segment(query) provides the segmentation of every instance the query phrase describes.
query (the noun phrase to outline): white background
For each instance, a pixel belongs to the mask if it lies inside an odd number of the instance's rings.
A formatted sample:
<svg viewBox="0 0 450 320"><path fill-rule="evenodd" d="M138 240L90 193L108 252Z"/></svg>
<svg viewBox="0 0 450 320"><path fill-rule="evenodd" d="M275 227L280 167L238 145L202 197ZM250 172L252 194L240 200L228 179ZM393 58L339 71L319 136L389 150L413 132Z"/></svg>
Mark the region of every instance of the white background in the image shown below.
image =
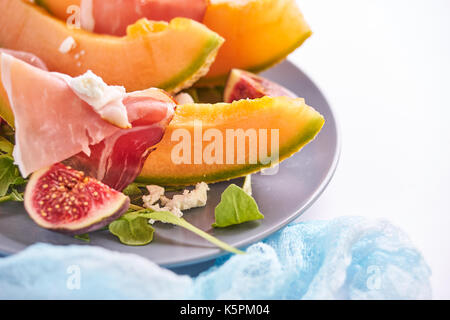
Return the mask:
<svg viewBox="0 0 450 320"><path fill-rule="evenodd" d="M298 0L299 5L315 34L289 57L315 81L322 90L337 114L343 137L343 146L341 160L334 178L322 197L299 219L326 219L346 215L357 215L386 218L403 229L422 252L432 271L433 298L450 299L450 1L442 0L423 1L403 0Z"/></svg>

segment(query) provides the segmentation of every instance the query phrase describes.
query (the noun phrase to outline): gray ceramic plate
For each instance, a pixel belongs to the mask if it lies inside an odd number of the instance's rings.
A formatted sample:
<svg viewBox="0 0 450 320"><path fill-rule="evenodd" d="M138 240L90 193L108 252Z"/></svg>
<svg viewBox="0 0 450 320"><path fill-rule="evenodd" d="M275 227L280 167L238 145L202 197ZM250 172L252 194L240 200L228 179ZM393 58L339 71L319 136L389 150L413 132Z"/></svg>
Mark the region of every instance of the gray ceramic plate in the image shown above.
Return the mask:
<svg viewBox="0 0 450 320"><path fill-rule="evenodd" d="M231 182L218 183L210 186L208 206L184 212L186 220L226 242L237 247L243 247L270 235L296 218L302 213L317 199L332 177L338 161L339 153L339 139L335 116L321 92L307 76L290 62L286 61L264 73L266 77L282 84L298 95L305 98L306 102L320 112L326 118L326 124L315 140L308 145L301 151L282 163L276 175L268 175L254 174L253 179L253 195L266 219L260 221L245 223L237 226L214 230L211 225L214 220L214 208L219 202L221 193ZM41 242L62 245L73 244L98 246L117 251L138 254L164 266L177 267L211 259L224 253L201 238L177 227L158 224L154 241L147 246L135 247L122 245L114 236L107 231L92 232L90 245L72 237L63 235L42 229L33 223L20 203L9 203L0 205L0 252L6 254L15 253L34 243ZM244 179L238 179L232 182L241 185Z"/></svg>

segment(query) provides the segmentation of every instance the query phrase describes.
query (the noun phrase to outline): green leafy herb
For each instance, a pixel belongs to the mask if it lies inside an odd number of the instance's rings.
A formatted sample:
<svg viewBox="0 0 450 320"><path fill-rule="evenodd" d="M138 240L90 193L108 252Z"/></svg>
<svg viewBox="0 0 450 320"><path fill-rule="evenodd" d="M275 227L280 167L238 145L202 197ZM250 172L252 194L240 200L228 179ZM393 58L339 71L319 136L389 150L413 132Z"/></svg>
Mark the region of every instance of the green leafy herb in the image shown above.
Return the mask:
<svg viewBox="0 0 450 320"><path fill-rule="evenodd" d="M220 202L215 209L215 223L211 226L216 227L225 227L249 221L263 219L264 217L259 210L255 200L241 188L234 184L230 184L222 194Z"/></svg>
<svg viewBox="0 0 450 320"><path fill-rule="evenodd" d="M74 238L76 238L76 239L84 241L89 243L90 242L90 238L89 234L86 233L86 234L75 235Z"/></svg>
<svg viewBox="0 0 450 320"><path fill-rule="evenodd" d="M0 126L0 136L8 141L13 145L14 145L15 141L15 133L13 129L7 124L4 121Z"/></svg>
<svg viewBox="0 0 450 320"><path fill-rule="evenodd" d="M197 96L197 100L198 100L202 103L214 103L223 102L223 98L224 88L223 86L215 86L217 87L212 87L196 88Z"/></svg>
<svg viewBox="0 0 450 320"><path fill-rule="evenodd" d="M19 186L25 184L26 180L22 178L17 168L14 164L14 161L11 155L6 154L2 154L4 155L0 155L0 197L6 196L10 190L12 186Z"/></svg>
<svg viewBox="0 0 450 320"><path fill-rule="evenodd" d="M23 193L18 192L16 189L12 188L11 188L12 190L9 194L4 196L0 197L0 203L1 203L9 201L24 202Z"/></svg>
<svg viewBox="0 0 450 320"><path fill-rule="evenodd" d="M110 224L109 227L110 232L119 238L120 241L124 244L137 246L141 245L145 245L149 243L153 240L154 229L148 222L148 218L140 215L136 212L131 212L125 214L121 217Z"/></svg>
<svg viewBox="0 0 450 320"><path fill-rule="evenodd" d="M0 136L0 152L3 154L13 155L12 154L14 146L11 142L2 136Z"/></svg>
<svg viewBox="0 0 450 320"><path fill-rule="evenodd" d="M17 191L16 187L20 186L26 183L26 180L22 178L17 167L14 164L14 160L12 154L14 146L12 142L8 139L3 136L0 136L0 202L13 201L23 201L23 193ZM0 134L7 134L4 132L10 126L2 125ZM7 137L11 138L10 136Z"/></svg>
<svg viewBox="0 0 450 320"><path fill-rule="evenodd" d="M135 204L139 204L142 202L142 198L143 194L141 190L138 185L139 184L133 183L129 185L122 191L122 192L130 198L131 203Z"/></svg>
<svg viewBox="0 0 450 320"><path fill-rule="evenodd" d="M167 211L154 211L150 209L143 209L141 210L127 213L117 220L110 224L110 231L119 238L122 243L132 245L141 245L146 244L152 241L154 229L148 224L148 220L150 219L179 226L184 228L196 234L224 250L241 255L243 252L223 242L189 223L184 219L178 217L172 213Z"/></svg>

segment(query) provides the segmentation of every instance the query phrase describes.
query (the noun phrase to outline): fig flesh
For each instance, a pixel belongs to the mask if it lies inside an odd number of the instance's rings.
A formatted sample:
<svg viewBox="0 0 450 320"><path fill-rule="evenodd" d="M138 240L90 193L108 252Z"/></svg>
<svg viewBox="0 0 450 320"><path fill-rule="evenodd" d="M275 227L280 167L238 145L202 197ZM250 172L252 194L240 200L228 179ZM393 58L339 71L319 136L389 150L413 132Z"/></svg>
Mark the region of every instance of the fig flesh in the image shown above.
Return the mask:
<svg viewBox="0 0 450 320"><path fill-rule="evenodd" d="M31 218L41 227L55 231L72 235L82 234L100 229L118 218L127 211L130 201L128 197L91 177L86 176L83 172L75 170L58 162L48 168L42 169L32 174L26 188L24 198L25 208Z"/></svg>
<svg viewBox="0 0 450 320"><path fill-rule="evenodd" d="M295 98L298 96L282 86L269 80L246 71L238 69L233 69L231 72L226 85L224 93L224 102L229 103L242 99L253 99L260 98L264 96L276 97L281 96L285 96Z"/></svg>

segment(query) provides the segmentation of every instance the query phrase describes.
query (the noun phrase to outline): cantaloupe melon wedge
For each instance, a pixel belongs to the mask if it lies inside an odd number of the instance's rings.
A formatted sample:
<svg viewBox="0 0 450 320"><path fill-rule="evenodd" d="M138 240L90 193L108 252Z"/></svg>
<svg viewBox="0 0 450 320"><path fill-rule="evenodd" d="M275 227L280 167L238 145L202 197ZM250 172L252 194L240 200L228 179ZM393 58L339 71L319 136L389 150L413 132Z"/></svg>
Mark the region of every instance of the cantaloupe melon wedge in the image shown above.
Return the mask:
<svg viewBox="0 0 450 320"><path fill-rule="evenodd" d="M258 72L268 68L284 59L290 53L302 44L312 33L309 27L294 0L211 0L203 22L207 27L223 36L226 40L208 74L196 84L202 86L221 85L225 83L229 71L233 68L245 69L254 72ZM62 19L67 17L66 9L71 5L79 5L80 0L40 0L39 2L49 9L54 15Z"/></svg>
<svg viewBox="0 0 450 320"><path fill-rule="evenodd" d="M142 90L151 87L157 87L175 92L189 86L206 73L223 41L221 37L201 24L189 19L181 18L173 19L170 23L141 20L128 28L126 37L117 37L94 34L86 31L68 27L66 23L51 16L43 9L24 0L0 1L0 47L30 52L40 57L47 65L50 70L77 76L89 70L100 76L110 85L124 85L128 91ZM59 50L62 42L70 37L75 40L76 47L65 54Z"/></svg>
<svg viewBox="0 0 450 320"><path fill-rule="evenodd" d="M54 16L64 21L78 21L82 27L89 28L88 30L98 33L121 36L125 35L127 26L134 23L141 18L146 18L149 20L164 21L168 22L177 17L185 17L200 22L203 20L209 1L210 0L106 0L37 0L36 3L43 7Z"/></svg>
<svg viewBox="0 0 450 320"><path fill-rule="evenodd" d="M198 85L209 85L224 84L228 74L232 68L244 69L254 72L259 72L270 67L279 62L303 43L312 33L310 28L296 4L295 0L212 0L207 10L203 23L209 28L225 38L225 43L221 48L208 74L198 82Z"/></svg>
<svg viewBox="0 0 450 320"><path fill-rule="evenodd" d="M272 137L272 129L278 130L279 142L279 162L298 151L315 137L321 129L324 123L324 118L311 107L307 106L302 98L274 97L265 97L258 99L236 101L230 104L225 103L211 104L192 104L178 106L174 118L167 128L162 141L156 145L156 149L148 158L139 177L138 181L150 184L167 185L188 185L203 181L209 183L243 176L269 166L275 162L269 163L264 155L272 156L271 142L276 140L275 133ZM245 150L238 148L237 140L231 145L233 156L231 161L227 161L226 157L230 154L226 146L230 141L227 137L227 130L240 130L249 133L256 132L258 149L256 163L251 163L249 141L246 142ZM223 145L223 155L215 160L206 156L210 154L214 157L219 153L209 153L209 146L219 139L205 137L209 129L213 129L215 133L222 136L223 141L217 143ZM191 137L190 147L180 151L184 142L180 137L183 132ZM262 140L264 130L267 135L267 153L260 154L260 144ZM205 141L200 145L193 142L198 140L199 121L201 121L201 135ZM180 157L190 154L190 161L180 161ZM237 156L242 156L244 160L238 163ZM203 157L197 159L198 164L195 164L197 154ZM222 158L223 164L216 160Z"/></svg>

